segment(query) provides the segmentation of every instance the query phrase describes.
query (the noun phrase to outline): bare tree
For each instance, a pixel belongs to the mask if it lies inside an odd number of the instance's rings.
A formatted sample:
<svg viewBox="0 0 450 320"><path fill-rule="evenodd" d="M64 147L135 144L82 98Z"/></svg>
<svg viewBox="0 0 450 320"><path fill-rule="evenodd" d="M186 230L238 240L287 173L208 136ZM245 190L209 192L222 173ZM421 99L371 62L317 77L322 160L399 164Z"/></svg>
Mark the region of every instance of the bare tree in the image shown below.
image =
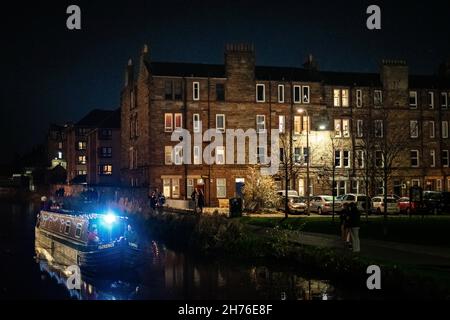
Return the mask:
<svg viewBox="0 0 450 320"><path fill-rule="evenodd" d="M362 128L362 137L358 137L356 149L362 151L358 157L363 157L364 166L360 171L363 176L367 195L371 186L377 181L381 181L383 185L384 203L387 203L387 188L393 173L395 172L400 155L406 148L406 144L410 133L408 129L405 129L404 120L396 116L392 110L387 110L383 108L374 113L365 123ZM387 205L384 205L384 219L387 220Z"/></svg>

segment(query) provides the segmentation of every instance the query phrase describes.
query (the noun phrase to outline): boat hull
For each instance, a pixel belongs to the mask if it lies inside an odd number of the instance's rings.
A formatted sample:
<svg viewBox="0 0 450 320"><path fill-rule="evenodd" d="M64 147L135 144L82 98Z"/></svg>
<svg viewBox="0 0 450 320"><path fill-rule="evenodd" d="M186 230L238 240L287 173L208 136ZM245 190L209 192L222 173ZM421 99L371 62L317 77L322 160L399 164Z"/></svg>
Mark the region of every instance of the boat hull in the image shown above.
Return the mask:
<svg viewBox="0 0 450 320"><path fill-rule="evenodd" d="M109 243L104 245L94 246L84 246L58 237L58 236L37 228L35 228L35 236L36 246L45 259L50 260L55 263L66 266L73 265L78 265L83 271L94 272L113 272L122 269L136 266L140 259L139 252L130 247L126 244ZM41 252L47 252L44 254Z"/></svg>

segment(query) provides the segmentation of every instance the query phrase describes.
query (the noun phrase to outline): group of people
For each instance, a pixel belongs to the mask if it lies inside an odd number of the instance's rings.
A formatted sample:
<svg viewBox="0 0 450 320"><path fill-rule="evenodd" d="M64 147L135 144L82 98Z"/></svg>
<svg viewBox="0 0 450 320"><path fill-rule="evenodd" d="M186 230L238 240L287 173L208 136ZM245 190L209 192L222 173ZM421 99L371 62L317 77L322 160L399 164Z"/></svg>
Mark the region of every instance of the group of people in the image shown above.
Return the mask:
<svg viewBox="0 0 450 320"><path fill-rule="evenodd" d="M360 221L360 212L357 207L355 203L344 203L344 207L340 214L341 230L341 236L343 241L345 241L346 245L355 252L360 252L360 241L359 237Z"/></svg>
<svg viewBox="0 0 450 320"><path fill-rule="evenodd" d="M164 206L165 202L165 197L162 192L161 192L157 189L156 189L150 194L149 199L150 197L150 206L152 210L158 210L162 208Z"/></svg>
<svg viewBox="0 0 450 320"><path fill-rule="evenodd" d="M191 196L194 206L194 213L203 213L203 208L205 204L205 197L202 189L199 189L195 188L192 193Z"/></svg>

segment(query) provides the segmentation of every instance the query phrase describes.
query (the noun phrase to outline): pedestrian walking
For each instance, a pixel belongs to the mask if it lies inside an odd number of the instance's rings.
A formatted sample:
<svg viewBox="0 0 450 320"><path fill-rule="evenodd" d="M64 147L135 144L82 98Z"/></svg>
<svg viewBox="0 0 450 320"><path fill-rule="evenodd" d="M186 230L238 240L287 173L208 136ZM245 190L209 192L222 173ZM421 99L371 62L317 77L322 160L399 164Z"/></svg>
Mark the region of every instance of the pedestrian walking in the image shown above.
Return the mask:
<svg viewBox="0 0 450 320"><path fill-rule="evenodd" d="M193 209L194 213L197 213L197 207L198 193L197 189L196 190L195 188L191 194L191 199L193 202Z"/></svg>
<svg viewBox="0 0 450 320"><path fill-rule="evenodd" d="M359 237L360 223L360 213L355 203L352 203L350 206L348 222L348 224L350 231L352 244L353 252L360 252L360 241Z"/></svg>
<svg viewBox="0 0 450 320"><path fill-rule="evenodd" d="M205 200L203 192L204 191L200 189L198 194L197 201L197 205L200 210L200 214L202 214L204 205L205 205Z"/></svg>
<svg viewBox="0 0 450 320"><path fill-rule="evenodd" d="M340 213L340 223L341 237L342 241L348 242L347 241L348 232L347 225L347 220L349 213L349 205L348 203L344 203L343 206L343 208Z"/></svg>

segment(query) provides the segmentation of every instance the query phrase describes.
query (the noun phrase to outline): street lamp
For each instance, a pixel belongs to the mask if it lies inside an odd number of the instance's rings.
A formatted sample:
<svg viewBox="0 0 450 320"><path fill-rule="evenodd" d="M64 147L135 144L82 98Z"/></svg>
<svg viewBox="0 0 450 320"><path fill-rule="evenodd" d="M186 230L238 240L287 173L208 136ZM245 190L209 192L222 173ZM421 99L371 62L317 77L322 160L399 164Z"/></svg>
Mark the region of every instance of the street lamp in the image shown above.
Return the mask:
<svg viewBox="0 0 450 320"><path fill-rule="evenodd" d="M309 112L305 109L298 109L297 112L301 114L305 114L307 118L306 142L307 153L308 157L306 165L307 165L307 169L306 171L307 175L306 180L307 190L307 215L311 214L310 213L310 185L309 168L310 158L309 139L310 121L308 113Z"/></svg>

